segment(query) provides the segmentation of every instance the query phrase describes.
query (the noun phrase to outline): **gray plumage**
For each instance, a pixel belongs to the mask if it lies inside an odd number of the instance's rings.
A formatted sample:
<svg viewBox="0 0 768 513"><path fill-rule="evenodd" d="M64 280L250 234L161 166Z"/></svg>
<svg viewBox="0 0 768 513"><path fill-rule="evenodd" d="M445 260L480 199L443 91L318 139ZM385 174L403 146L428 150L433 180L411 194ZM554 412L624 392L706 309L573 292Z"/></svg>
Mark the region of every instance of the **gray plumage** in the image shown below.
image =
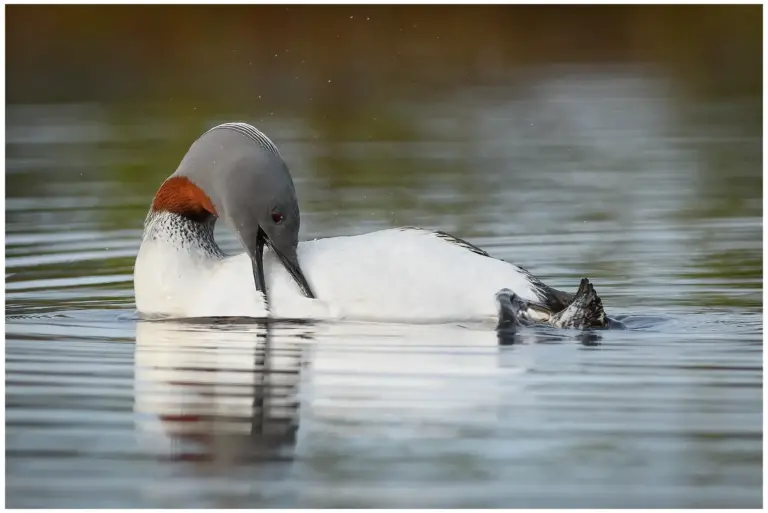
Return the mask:
<svg viewBox="0 0 768 513"><path fill-rule="evenodd" d="M300 227L300 212L294 186L289 169L272 141L254 127L245 123L225 123L208 130L194 142L171 177L185 177L206 193L221 219L233 229L255 264L254 273L257 288L266 294L261 257L264 243L272 248L307 296L314 297L299 265L297 257L298 234Z"/></svg>

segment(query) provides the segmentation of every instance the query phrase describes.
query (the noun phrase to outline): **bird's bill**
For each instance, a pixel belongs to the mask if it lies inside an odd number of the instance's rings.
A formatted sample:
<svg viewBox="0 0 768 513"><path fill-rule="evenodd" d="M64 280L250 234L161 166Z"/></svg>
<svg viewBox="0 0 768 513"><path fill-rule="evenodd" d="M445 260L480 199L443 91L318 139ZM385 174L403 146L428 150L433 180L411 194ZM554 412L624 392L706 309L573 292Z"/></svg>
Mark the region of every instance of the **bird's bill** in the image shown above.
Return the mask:
<svg viewBox="0 0 768 513"><path fill-rule="evenodd" d="M266 299L266 289L264 272L263 257L264 246L266 241L266 237L263 231L259 230L257 238L255 251L250 254L252 264L254 280L256 290L262 292Z"/></svg>
<svg viewBox="0 0 768 513"><path fill-rule="evenodd" d="M267 245L274 251L281 263L289 273L297 284L304 295L312 300L316 298L303 272L299 263L295 248L291 247L283 248L279 248L269 239L264 231L259 229L256 242L255 249L249 253L251 258L255 285L257 290L263 293L266 300L267 296L263 259L264 246Z"/></svg>
<svg viewBox="0 0 768 513"><path fill-rule="evenodd" d="M278 249L271 245L276 254L283 265L293 278L305 296L314 300L315 296L300 266L295 250L291 249L284 251Z"/></svg>

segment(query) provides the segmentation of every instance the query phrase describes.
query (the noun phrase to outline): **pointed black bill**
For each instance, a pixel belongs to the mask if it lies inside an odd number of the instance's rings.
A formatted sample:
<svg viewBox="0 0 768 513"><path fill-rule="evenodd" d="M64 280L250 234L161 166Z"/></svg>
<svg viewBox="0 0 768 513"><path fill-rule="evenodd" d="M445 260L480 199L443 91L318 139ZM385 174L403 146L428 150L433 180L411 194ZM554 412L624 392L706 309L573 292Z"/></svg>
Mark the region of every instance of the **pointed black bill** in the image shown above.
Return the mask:
<svg viewBox="0 0 768 513"><path fill-rule="evenodd" d="M256 290L263 293L266 301L267 299L267 293L265 283L263 259L263 252L266 238L264 233L260 228L257 235L256 250L251 256L254 279Z"/></svg>
<svg viewBox="0 0 768 513"><path fill-rule="evenodd" d="M263 258L264 246L269 245L283 265L292 277L306 297L315 300L315 296L299 264L295 249L289 248L282 250L275 247L262 229L259 229L257 237L255 250L251 254L253 273L256 290L263 293L266 301L268 302L265 280Z"/></svg>
<svg viewBox="0 0 768 513"><path fill-rule="evenodd" d="M299 264L295 250L290 250L284 253L271 246L281 262L291 275L305 296L311 299L315 299L315 296L303 273Z"/></svg>

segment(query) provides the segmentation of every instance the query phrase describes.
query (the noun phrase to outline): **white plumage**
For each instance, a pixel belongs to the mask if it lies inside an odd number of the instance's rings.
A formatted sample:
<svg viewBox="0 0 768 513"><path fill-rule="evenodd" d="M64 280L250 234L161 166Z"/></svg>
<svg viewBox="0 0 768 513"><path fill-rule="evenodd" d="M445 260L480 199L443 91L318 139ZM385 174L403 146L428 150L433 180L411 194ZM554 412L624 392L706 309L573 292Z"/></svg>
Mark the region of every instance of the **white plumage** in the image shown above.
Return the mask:
<svg viewBox="0 0 768 513"><path fill-rule="evenodd" d="M475 247L442 233L412 228L382 230L362 235L321 239L299 243L298 257L305 274L318 299L306 299L293 280L271 251L266 250L264 256L265 273L270 305L268 314L262 295L255 290L251 262L246 254L224 257L191 243L179 244L178 236L146 235L136 263L135 276L136 305L141 313L177 317L237 316L318 319L344 319L398 322L416 322L495 321L497 317L495 292L507 287L526 300L541 301L536 291L538 280L519 267L491 257Z"/></svg>

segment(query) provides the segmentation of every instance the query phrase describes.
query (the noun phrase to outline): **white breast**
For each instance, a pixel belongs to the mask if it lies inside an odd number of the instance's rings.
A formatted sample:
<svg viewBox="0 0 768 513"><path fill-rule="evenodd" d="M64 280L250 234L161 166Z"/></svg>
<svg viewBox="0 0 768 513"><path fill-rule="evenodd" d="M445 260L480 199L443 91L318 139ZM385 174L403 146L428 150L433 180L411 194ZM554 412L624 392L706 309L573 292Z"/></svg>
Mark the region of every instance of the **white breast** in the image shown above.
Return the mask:
<svg viewBox="0 0 768 513"><path fill-rule="evenodd" d="M319 300L310 300L303 297L296 284L270 251L265 251L265 272L272 317L370 320L396 322L421 322L484 321L496 318L495 292L508 287L524 299L537 300L529 275L517 266L479 254L428 231L412 229L390 229L357 236L329 238L299 243L298 256L305 275ZM136 298L138 311L170 314L174 316L266 316L262 299L255 291L250 259L244 254L219 260L200 259L186 253L144 243L136 265Z"/></svg>

